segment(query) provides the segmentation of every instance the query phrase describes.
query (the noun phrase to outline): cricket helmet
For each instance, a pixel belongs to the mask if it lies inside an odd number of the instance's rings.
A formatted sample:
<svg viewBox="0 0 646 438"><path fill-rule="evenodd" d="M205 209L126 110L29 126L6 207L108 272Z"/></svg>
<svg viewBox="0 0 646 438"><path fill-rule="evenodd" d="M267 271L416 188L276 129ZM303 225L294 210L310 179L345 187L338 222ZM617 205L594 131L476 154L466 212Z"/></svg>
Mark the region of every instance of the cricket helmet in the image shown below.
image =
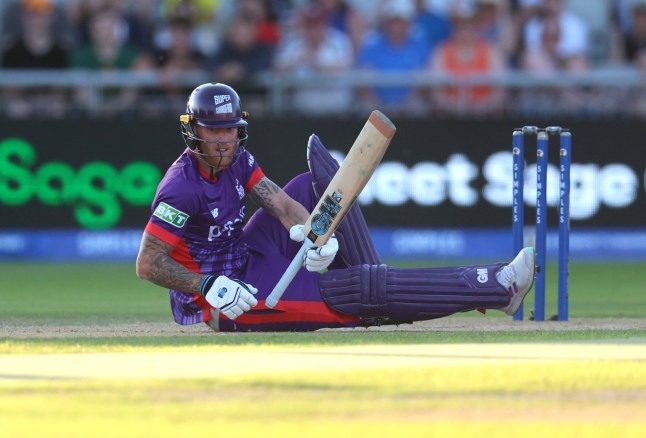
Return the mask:
<svg viewBox="0 0 646 438"><path fill-rule="evenodd" d="M187 146L194 151L199 150L199 144L205 140L198 138L193 128L195 124L210 128L223 128L238 127L238 149L240 154L243 150L248 136L246 128L249 114L241 109L240 99L236 91L228 85L220 83L205 83L194 89L190 95L187 104L186 113L180 116L181 129L182 135Z"/></svg>
<svg viewBox="0 0 646 438"><path fill-rule="evenodd" d="M194 127L196 125L208 128L237 128L237 135L235 151L231 157L231 162L226 167L233 165L245 150L244 146L248 137L246 128L247 124L248 113L241 110L240 99L235 90L229 86L221 83L207 83L199 86L192 91L187 103L186 114L180 115L181 132L187 147L192 150L197 158L210 167L211 179L225 168L216 164L212 164L209 160L226 158L224 154L208 155L201 146L208 141L196 135Z"/></svg>

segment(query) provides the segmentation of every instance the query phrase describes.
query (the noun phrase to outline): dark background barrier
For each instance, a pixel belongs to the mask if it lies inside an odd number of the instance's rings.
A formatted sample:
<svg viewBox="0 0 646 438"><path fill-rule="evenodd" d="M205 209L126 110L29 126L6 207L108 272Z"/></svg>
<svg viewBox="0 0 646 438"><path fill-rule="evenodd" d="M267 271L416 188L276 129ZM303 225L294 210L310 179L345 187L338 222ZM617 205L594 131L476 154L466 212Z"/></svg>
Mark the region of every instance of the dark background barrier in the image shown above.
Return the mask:
<svg viewBox="0 0 646 438"><path fill-rule="evenodd" d="M142 228L148 219L150 202L161 175L184 148L177 120L162 121L112 120L11 121L0 125L0 226L5 229L30 228L86 228L91 229ZM511 224L511 139L513 128L534 122L511 120L505 121L394 119L398 131L381 165L360 199L368 223L375 226L456 227L505 227ZM645 185L646 155L643 151L645 125L629 121L559 121L549 123L570 128L573 136L572 199L572 224L577 227L643 227L646 219L646 196ZM250 138L248 146L270 178L282 185L296 174L307 170L306 146L309 135L316 132L328 148L343 153L347 151L365 122L365 118L322 120L289 118L256 120L252 118L249 129ZM533 202L535 150L534 140L527 139L527 201L529 207ZM558 192L557 170L558 150L554 143L550 148L551 176L547 195L555 202ZM551 220L557 219L553 208Z"/></svg>

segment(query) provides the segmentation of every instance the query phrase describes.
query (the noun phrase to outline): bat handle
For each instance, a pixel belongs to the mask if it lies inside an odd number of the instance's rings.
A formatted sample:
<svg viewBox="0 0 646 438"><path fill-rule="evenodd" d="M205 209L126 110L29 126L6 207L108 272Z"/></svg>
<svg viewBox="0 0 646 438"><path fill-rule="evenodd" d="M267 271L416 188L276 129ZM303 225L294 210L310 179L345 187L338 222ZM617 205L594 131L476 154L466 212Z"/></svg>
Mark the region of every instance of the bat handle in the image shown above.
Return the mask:
<svg viewBox="0 0 646 438"><path fill-rule="evenodd" d="M265 303L267 307L274 308L291 282L298 272L303 262L303 257L306 251L314 246L312 241L310 239L306 238L298 252L280 279L267 298Z"/></svg>

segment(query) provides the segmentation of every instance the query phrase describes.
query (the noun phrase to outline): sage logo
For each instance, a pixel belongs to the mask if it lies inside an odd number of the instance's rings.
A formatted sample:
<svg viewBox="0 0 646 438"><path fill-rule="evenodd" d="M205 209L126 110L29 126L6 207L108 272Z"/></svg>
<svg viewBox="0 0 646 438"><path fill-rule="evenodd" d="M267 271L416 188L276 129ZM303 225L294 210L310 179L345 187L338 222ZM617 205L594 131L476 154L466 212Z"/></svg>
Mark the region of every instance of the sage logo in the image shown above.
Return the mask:
<svg viewBox="0 0 646 438"><path fill-rule="evenodd" d="M129 162L119 170L113 164L103 161L90 161L76 169L66 162L60 161L37 163L37 152L33 145L23 139L13 137L0 140L0 208L4 212L6 207L25 207L37 200L43 205L34 205L33 211L38 211L42 218L47 217L48 210L59 207L71 207L70 222L89 229L107 229L117 226L123 214L124 205L148 207L153 200L157 186L161 178L161 172L155 164L142 161Z"/></svg>
<svg viewBox="0 0 646 438"><path fill-rule="evenodd" d="M178 210L163 202L161 202L154 211L154 215L164 221L178 228L181 228L189 217L189 215Z"/></svg>

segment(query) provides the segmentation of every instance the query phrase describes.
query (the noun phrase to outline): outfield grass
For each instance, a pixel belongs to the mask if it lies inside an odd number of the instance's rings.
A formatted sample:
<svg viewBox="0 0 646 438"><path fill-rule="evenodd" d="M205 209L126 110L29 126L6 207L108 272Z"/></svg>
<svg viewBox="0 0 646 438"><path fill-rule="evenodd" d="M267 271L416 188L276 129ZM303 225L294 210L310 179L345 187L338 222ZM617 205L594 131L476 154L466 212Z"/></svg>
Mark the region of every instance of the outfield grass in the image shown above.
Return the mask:
<svg viewBox="0 0 646 438"><path fill-rule="evenodd" d="M309 333L214 333L131 336L31 336L26 338L3 335L3 328L42 325L44 331L59 324L85 328L136 322L166 323L171 321L167 292L135 277L133 264L74 264L0 263L0 436L15 437L171 437L196 435L238 437L343 437L350 436L461 437L504 436L543 437L646 437L646 300L646 271L641 264L570 264L570 317L575 318L644 318L643 328L617 329L554 330L555 323L545 322L550 330L436 331L421 332L356 330ZM547 316L555 313L556 266L549 266ZM486 317L474 312L459 318L505 318L500 312L488 312ZM531 294L525 309L532 309Z"/></svg>
<svg viewBox="0 0 646 438"><path fill-rule="evenodd" d="M167 291L137 278L132 264L82 264L0 263L0 276L2 280L0 318L19 318L23 317L85 322L89 320L108 321L118 320L139 321L164 321L170 318ZM642 263L570 263L570 317L630 317L643 318L646 311L646 270ZM549 265L547 273L546 316L556 315L556 265ZM533 293L526 301L526 313L533 308ZM405 264L409 266L422 265L421 261Z"/></svg>
<svg viewBox="0 0 646 438"><path fill-rule="evenodd" d="M177 349L173 365L184 358L187 372L183 378L147 378L129 379L109 378L115 356L95 356L94 366L107 367L104 378L88 380L69 378L0 381L0 422L7 437L166 437L194 435L246 437L447 436L453 437L472 436L574 437L642 437L646 431L643 414L646 403L646 364L643 353L640 360L554 358L546 361L553 346L539 343L531 351L534 358L518 355L516 347L503 344L498 357L479 351L465 361L459 362L460 353L454 349L437 357L439 363L415 362L415 355L424 360L424 352L411 348L405 356L393 357L386 345L372 359L372 366L365 368L352 364L351 350L328 358L327 368L292 368L293 363L314 353L307 347L281 351L289 363L289 371L266 372L267 361L246 363L244 370L229 367L236 351L214 347L203 354L186 349ZM212 377L191 377L191 369L213 367ZM127 356L129 367L138 368L143 360L140 352ZM276 354L259 347L251 356L276 360ZM41 374L47 374L48 356L38 355L32 365L45 367ZM403 363L381 367L375 365L380 358ZM67 358L69 365L84 358L75 353ZM364 362L368 351L353 351ZM579 346L565 346L573 355ZM159 356L162 361L172 357L165 353ZM591 347L602 352L604 345Z"/></svg>

